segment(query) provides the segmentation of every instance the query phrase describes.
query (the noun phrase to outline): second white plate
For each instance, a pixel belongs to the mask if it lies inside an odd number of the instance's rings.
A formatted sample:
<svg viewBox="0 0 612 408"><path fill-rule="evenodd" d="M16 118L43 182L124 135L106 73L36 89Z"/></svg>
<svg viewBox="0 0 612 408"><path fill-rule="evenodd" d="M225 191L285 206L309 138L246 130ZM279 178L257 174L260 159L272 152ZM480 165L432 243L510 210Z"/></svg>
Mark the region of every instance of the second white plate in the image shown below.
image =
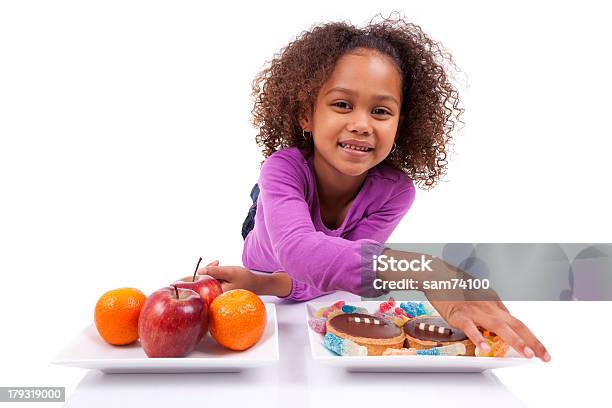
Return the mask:
<svg viewBox="0 0 612 408"><path fill-rule="evenodd" d="M489 369L508 367L536 363L535 359L516 358L512 357L500 358L452 356L339 356L325 348L322 335L314 331L308 326L309 339L312 357L316 361L329 365L343 368L349 371L382 372L480 372ZM306 304L307 313L306 320L311 319L319 308L330 305L334 302L310 302ZM371 314L375 311L381 302L358 302L352 301L347 303L352 305L365 307Z"/></svg>

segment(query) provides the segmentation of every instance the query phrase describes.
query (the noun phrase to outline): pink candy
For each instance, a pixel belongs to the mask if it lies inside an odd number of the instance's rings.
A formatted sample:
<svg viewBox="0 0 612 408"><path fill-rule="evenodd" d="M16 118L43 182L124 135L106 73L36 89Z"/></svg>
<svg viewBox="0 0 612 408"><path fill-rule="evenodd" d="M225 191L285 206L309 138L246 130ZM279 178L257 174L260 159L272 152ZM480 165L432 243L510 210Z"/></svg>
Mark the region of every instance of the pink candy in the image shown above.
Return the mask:
<svg viewBox="0 0 612 408"><path fill-rule="evenodd" d="M380 312L385 313L392 311L396 304L395 300L391 297L388 301L382 302L379 307Z"/></svg>
<svg viewBox="0 0 612 408"><path fill-rule="evenodd" d="M381 313L385 313L391 310L392 306L386 302L382 302L384 303L381 303L379 309Z"/></svg>
<svg viewBox="0 0 612 408"><path fill-rule="evenodd" d="M317 318L315 319L310 319L309 318L308 323L311 329L317 333L324 334L326 334L326 323L327 319L323 318Z"/></svg>
<svg viewBox="0 0 612 408"><path fill-rule="evenodd" d="M408 317L407 313L402 309L400 307L396 307L394 310L395 314L398 316L404 316Z"/></svg>
<svg viewBox="0 0 612 408"><path fill-rule="evenodd" d="M341 310L345 303L344 301L339 301L330 306L324 311L323 310L322 316L326 318L329 318L329 315L331 312Z"/></svg>
<svg viewBox="0 0 612 408"><path fill-rule="evenodd" d="M409 317L405 311L400 307L396 307L396 302L392 297L387 301L382 302L379 306L379 311L374 315L380 318L384 318L400 327L408 321Z"/></svg>
<svg viewBox="0 0 612 408"><path fill-rule="evenodd" d="M308 323L311 329L316 332L322 334L326 334L326 321L339 314L342 314L342 308L345 304L345 301L339 301L328 307L323 307L317 310L314 315L314 318L308 320Z"/></svg>

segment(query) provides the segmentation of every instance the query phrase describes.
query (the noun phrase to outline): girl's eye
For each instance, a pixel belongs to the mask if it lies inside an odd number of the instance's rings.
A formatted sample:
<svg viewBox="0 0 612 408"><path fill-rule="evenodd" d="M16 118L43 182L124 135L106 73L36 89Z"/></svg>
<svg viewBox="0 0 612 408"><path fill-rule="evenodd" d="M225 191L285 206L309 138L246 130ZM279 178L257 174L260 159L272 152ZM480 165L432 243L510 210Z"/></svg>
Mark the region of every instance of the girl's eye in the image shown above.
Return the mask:
<svg viewBox="0 0 612 408"><path fill-rule="evenodd" d="M349 104L345 102L339 101L334 103L334 106L341 108L348 108L349 106Z"/></svg>
<svg viewBox="0 0 612 408"><path fill-rule="evenodd" d="M379 114L386 115L384 114L391 115L391 113L385 109L379 108L377 108L373 110L374 114Z"/></svg>

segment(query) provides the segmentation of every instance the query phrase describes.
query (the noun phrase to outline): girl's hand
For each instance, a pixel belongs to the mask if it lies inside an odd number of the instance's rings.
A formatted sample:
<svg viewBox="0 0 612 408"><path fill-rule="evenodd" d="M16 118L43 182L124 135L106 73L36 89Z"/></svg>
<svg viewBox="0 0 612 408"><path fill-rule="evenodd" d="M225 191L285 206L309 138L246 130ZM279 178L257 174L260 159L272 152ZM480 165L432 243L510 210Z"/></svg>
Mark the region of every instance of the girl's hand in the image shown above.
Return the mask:
<svg viewBox="0 0 612 408"><path fill-rule="evenodd" d="M536 356L547 363L551 358L545 347L521 321L511 315L508 310L501 301L431 301L431 303L444 319L452 326L462 330L470 340L485 352L489 352L489 347L484 338L477 327L479 326L495 333L501 337L504 342L526 357L531 358Z"/></svg>
<svg viewBox="0 0 612 408"><path fill-rule="evenodd" d="M504 342L529 359L536 356L546 362L550 361L550 356L546 349L530 330L519 320L511 315L496 293L493 289L466 290L458 289L431 289L422 291L432 305L451 326L462 330L470 340L484 352L489 352L490 348L479 330L478 326L499 335ZM398 251L387 248L382 254L398 259L403 259L410 262L426 256L431 263L428 279L441 282L457 279L467 280L473 277L466 272L450 264L439 258L416 252ZM398 281L406 276L406 272L399 273L396 271L384 272L378 274L383 280ZM411 272L410 277L418 282L423 280L422 272Z"/></svg>
<svg viewBox="0 0 612 408"><path fill-rule="evenodd" d="M213 266L218 266L219 264L219 260L215 260L210 263L206 265L206 267ZM201 274L200 271L201 270L203 269L199 269L198 272L198 274Z"/></svg>
<svg viewBox="0 0 612 408"><path fill-rule="evenodd" d="M223 291L224 292L235 289L246 289L259 295L259 284L260 280L258 275L243 267L237 266L219 266L219 261L214 261L214 262L198 270L198 274L205 274L213 277L220 281Z"/></svg>

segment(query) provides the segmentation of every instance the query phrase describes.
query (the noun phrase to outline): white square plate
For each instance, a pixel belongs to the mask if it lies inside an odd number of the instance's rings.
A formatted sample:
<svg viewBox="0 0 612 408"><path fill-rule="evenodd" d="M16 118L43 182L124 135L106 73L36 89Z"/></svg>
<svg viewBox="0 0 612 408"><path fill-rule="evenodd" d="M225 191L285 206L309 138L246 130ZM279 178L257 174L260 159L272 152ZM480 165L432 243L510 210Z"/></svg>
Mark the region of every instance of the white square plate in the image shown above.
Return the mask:
<svg viewBox="0 0 612 408"><path fill-rule="evenodd" d="M246 368L275 364L279 358L278 330L275 305L266 303L267 324L262 337L257 344L247 350L239 352L226 349L217 344L208 332L194 351L184 358L148 358L138 341L130 346L113 346L106 343L99 335L93 324L84 329L68 346L55 357L54 364L91 369L97 369L107 373L180 373L203 372L236 372Z"/></svg>
<svg viewBox="0 0 612 408"><path fill-rule="evenodd" d="M486 357L442 356L339 356L325 348L323 341L323 335L315 332L308 326L309 339L312 356L314 360L330 365L343 368L349 371L382 372L481 372L488 369L507 367L535 363L537 359L529 359L517 357L494 358ZM333 304L335 302L310 302L305 305L307 310L306 323L308 325L308 319L311 319L319 308ZM365 307L371 313L375 313L381 302L376 301L362 302L351 301L346 304Z"/></svg>

